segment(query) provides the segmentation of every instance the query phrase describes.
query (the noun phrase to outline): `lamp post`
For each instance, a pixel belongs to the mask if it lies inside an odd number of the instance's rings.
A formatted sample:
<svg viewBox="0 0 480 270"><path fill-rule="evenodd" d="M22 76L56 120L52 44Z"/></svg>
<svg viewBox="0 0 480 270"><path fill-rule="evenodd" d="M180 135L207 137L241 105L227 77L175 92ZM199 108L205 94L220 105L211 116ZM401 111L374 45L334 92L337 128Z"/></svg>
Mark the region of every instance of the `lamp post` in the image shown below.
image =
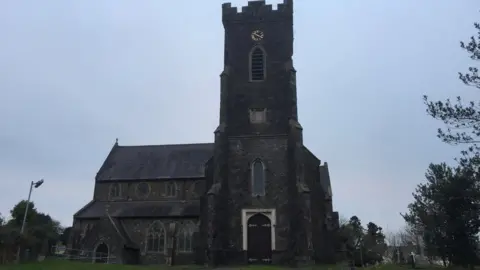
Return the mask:
<svg viewBox="0 0 480 270"><path fill-rule="evenodd" d="M31 181L30 190L29 188L29 193L25 208L24 215L20 232L20 236L22 236L24 232L29 206L30 201L33 188L37 188L41 186L43 184L44 180L42 178L41 180L34 182L35 181ZM21 250L20 243L17 249L17 254L16 259L18 264L20 261L20 252Z"/></svg>

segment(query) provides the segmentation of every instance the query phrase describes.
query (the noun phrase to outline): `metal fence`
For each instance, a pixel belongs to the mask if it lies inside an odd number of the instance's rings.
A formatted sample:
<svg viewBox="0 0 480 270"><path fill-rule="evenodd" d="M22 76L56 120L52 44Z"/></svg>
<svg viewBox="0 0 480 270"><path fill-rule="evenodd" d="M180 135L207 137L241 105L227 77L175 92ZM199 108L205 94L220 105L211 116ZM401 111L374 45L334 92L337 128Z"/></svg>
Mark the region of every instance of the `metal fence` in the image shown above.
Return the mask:
<svg viewBox="0 0 480 270"><path fill-rule="evenodd" d="M118 263L116 256L111 256L107 253L97 252L94 250L70 249L64 246L53 246L51 251L51 255L59 259L64 259L74 261L82 262L99 263L110 264L114 264Z"/></svg>

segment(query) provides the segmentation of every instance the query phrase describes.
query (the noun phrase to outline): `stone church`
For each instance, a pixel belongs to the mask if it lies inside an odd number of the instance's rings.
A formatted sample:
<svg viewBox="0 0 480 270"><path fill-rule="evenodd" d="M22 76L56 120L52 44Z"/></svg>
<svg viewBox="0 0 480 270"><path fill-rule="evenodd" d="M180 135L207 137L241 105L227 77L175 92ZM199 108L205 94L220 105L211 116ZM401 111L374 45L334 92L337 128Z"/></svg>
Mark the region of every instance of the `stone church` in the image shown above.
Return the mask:
<svg viewBox="0 0 480 270"><path fill-rule="evenodd" d="M173 260L177 264L227 264L264 263L283 264L297 262L335 263L338 246L336 235L338 227L338 213L332 210L332 195L327 163L322 163L303 143L303 129L299 121L297 106L296 72L292 61L293 47L293 0L285 0L275 8L262 1L251 1L239 11L229 3L222 4L222 19L225 31L224 68L220 76L220 116L213 143L125 146L116 142L96 175L93 200L74 214L73 229L69 245L72 254L92 261L135 264L163 264Z"/></svg>

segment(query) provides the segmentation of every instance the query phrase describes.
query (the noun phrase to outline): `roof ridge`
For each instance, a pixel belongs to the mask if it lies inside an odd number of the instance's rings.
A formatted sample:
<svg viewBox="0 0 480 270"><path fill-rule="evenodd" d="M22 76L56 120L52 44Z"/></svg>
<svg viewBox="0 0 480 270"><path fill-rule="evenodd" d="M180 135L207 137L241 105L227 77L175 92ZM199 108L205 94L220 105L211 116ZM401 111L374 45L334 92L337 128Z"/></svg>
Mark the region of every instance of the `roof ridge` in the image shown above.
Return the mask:
<svg viewBox="0 0 480 270"><path fill-rule="evenodd" d="M125 147L152 147L169 146L177 146L200 145L212 145L215 143L211 142L209 143L187 143L169 144L154 144L136 145L119 145L118 147L122 148Z"/></svg>
<svg viewBox="0 0 480 270"><path fill-rule="evenodd" d="M199 199L194 199L190 200L150 200L146 201L142 200L122 201L98 201L102 203L117 204L134 204L136 203L141 204L145 204L146 202L151 203L176 203L174 204L181 203L193 203L198 202L201 200Z"/></svg>

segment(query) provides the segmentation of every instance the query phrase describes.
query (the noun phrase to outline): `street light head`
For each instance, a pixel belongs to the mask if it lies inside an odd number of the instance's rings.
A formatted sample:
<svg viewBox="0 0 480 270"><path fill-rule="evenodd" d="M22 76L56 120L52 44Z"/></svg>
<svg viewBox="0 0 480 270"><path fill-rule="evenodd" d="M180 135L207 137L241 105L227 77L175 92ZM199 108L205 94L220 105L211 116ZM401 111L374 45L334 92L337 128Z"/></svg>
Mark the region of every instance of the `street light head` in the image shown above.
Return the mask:
<svg viewBox="0 0 480 270"><path fill-rule="evenodd" d="M43 184L44 180L42 179L34 183L34 187L37 188L41 186Z"/></svg>

